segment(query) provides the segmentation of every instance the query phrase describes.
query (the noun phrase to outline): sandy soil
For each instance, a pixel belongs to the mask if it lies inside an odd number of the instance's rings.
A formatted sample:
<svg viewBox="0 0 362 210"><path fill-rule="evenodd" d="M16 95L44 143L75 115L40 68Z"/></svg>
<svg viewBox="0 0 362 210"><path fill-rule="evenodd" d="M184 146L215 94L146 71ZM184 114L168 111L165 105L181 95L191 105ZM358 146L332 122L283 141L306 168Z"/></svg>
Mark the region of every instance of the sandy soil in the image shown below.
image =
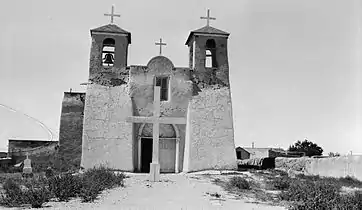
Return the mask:
<svg viewBox="0 0 362 210"><path fill-rule="evenodd" d="M119 210L123 209L132 210L161 210L165 209L192 210L208 209L212 210L217 209L226 209L231 210L235 209L256 210L279 210L286 209L282 207L263 205L265 204L256 204L246 200L238 198L233 195L226 192L221 187L211 183L211 178L197 172L193 174L161 174L161 181L155 183L147 181L147 174L126 174L130 177L125 180L125 187L117 188L103 192L95 202L91 203L83 203L78 199L74 199L68 202L51 202L46 204L44 209L101 209L110 210L115 209ZM221 195L219 199L209 194L217 193ZM210 176L215 178L216 174Z"/></svg>

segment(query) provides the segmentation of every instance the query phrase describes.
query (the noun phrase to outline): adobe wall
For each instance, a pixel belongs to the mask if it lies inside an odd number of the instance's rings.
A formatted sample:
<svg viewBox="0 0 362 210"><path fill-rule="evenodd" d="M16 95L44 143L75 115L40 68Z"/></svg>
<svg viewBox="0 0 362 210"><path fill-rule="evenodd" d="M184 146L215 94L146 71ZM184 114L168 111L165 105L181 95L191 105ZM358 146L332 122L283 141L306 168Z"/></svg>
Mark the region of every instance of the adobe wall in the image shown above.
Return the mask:
<svg viewBox="0 0 362 210"><path fill-rule="evenodd" d="M169 76L170 92L168 101L160 101L160 110L161 116L174 117L186 117L188 103L192 95L192 83L189 76L190 73L188 68L174 68L170 60L162 56L158 56L150 60L148 66L131 66L129 79L130 97L132 98L133 106L133 116L153 116L154 77L159 76ZM179 161L180 159L179 171L182 171L183 165L183 159L185 139L185 133L186 125L175 125L179 130L180 136ZM172 133L164 130L172 127L160 124L160 135L163 135L162 130L165 133ZM135 128L135 134L138 134L141 124L134 124ZM134 135L134 142L137 143L138 136ZM139 155L135 154L135 158L137 159ZM136 148L136 154L139 152ZM151 126L150 132L152 132L152 128ZM135 159L135 164L138 162Z"/></svg>
<svg viewBox="0 0 362 210"><path fill-rule="evenodd" d="M128 171L133 171L133 150L134 146L132 140L132 132L133 128L131 123L126 123L126 117L132 116L132 103L128 93L128 85L114 86L106 86L95 83L88 85L87 90L84 114L83 137L81 166L86 169L101 165L105 165L117 170Z"/></svg>
<svg viewBox="0 0 362 210"><path fill-rule="evenodd" d="M92 36L92 41L90 53L89 75L89 79L95 77L100 73L109 69L109 67L103 67L102 62L102 55L103 41L108 38L115 40L115 58L114 69L116 73L121 73L127 65L128 44L128 40L127 36L112 34L102 34L94 32Z"/></svg>
<svg viewBox="0 0 362 210"><path fill-rule="evenodd" d="M59 139L59 154L61 158L65 163L71 167L79 168L80 164L81 154L82 137L83 127L83 116L85 97L85 93L73 93L65 92L63 98L61 116L60 122Z"/></svg>
<svg viewBox="0 0 362 210"><path fill-rule="evenodd" d="M270 157L269 154L269 149L253 149L252 151L251 149L250 158L250 159L255 158L259 158Z"/></svg>
<svg viewBox="0 0 362 210"><path fill-rule="evenodd" d="M231 97L229 88L225 87L223 88L205 89L191 100L188 107L186 132L185 155L183 172L187 172L211 169L236 169L237 167L234 138L232 115Z"/></svg>
<svg viewBox="0 0 362 210"><path fill-rule="evenodd" d="M306 165L306 171L308 174L324 176L339 177L351 176L356 178L362 181L362 155L355 155L351 156L346 156L326 158L314 158L310 163Z"/></svg>
<svg viewBox="0 0 362 210"><path fill-rule="evenodd" d="M192 73L192 80L195 85L195 93L200 91L206 88L212 87L212 86L216 85L220 87L230 87L229 78L229 68L227 50L227 39L223 37L196 36L192 39L196 41L195 48L195 69ZM216 44L216 62L217 68L206 68L205 65L206 60L205 57L206 55L205 46L208 39L213 39ZM192 62L192 57L193 53L190 53L190 62ZM192 50L193 46L190 44L190 51Z"/></svg>
<svg viewBox="0 0 362 210"><path fill-rule="evenodd" d="M330 157L324 158L310 158L306 157L298 158L293 158L277 157L275 160L275 167L287 170L291 169L298 172L302 172L309 175L317 175L331 177L338 177L353 176L362 181L362 155L355 155L353 156Z"/></svg>
<svg viewBox="0 0 362 210"><path fill-rule="evenodd" d="M8 149L9 157L11 157L14 164L18 163L24 160L27 153L30 157L33 156L41 154L46 153L53 155L54 155L57 150L58 146L58 141L46 141L26 140L9 140L9 144Z"/></svg>

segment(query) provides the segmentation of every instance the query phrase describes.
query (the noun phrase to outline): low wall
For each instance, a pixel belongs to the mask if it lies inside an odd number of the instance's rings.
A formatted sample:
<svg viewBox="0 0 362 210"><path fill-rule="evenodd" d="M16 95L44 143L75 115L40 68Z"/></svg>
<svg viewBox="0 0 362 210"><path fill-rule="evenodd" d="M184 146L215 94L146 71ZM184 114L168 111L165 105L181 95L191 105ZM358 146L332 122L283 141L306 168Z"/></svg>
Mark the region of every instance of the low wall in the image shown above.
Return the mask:
<svg viewBox="0 0 362 210"><path fill-rule="evenodd" d="M316 175L332 177L340 177L351 176L356 178L362 181L362 155L355 155L353 156L332 157L328 158L286 158L280 157L276 158L275 163L275 168L282 168L287 170L291 169L295 171L299 171L309 175Z"/></svg>
<svg viewBox="0 0 362 210"><path fill-rule="evenodd" d="M356 178L360 180L362 180L362 155L356 156L358 155L354 156L346 156L329 158L313 159L306 167L306 171L308 174L324 176L338 177L351 176Z"/></svg>

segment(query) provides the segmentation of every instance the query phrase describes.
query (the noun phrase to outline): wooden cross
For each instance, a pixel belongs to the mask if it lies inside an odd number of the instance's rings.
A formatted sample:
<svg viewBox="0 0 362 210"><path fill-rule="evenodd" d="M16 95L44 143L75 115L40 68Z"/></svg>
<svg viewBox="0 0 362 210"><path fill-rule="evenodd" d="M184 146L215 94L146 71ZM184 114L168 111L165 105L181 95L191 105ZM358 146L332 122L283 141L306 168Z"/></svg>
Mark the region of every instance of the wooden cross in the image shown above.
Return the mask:
<svg viewBox="0 0 362 210"><path fill-rule="evenodd" d="M207 21L207 26L209 26L210 19L211 20L216 20L216 18L212 17L210 17L210 11L208 8L207 13L207 17L200 17L200 19L206 19Z"/></svg>
<svg viewBox="0 0 362 210"><path fill-rule="evenodd" d="M162 46L168 45L166 43L162 43L162 38L160 38L160 42L158 44L156 41L155 45L159 45L160 47L160 55L162 55Z"/></svg>
<svg viewBox="0 0 362 210"><path fill-rule="evenodd" d="M159 181L160 168L159 161L159 125L162 124L186 124L186 118L182 117L161 117L160 114L160 87L155 85L154 89L153 116L149 117L139 116L132 116L127 118L125 122L134 123L153 123L153 143L152 158L152 162L150 165L150 181Z"/></svg>
<svg viewBox="0 0 362 210"><path fill-rule="evenodd" d="M112 25L114 21L114 17L120 17L120 15L118 14L114 14L114 7L112 4L112 9L111 14L104 14L104 16L110 16L111 18L111 23Z"/></svg>

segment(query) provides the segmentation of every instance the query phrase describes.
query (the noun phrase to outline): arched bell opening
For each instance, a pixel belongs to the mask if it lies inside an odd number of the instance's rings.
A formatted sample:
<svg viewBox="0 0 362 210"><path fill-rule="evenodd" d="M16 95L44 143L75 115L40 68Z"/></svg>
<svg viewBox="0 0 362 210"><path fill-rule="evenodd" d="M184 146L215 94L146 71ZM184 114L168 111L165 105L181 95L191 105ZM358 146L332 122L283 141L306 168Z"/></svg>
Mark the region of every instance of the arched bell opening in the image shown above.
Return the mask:
<svg viewBox="0 0 362 210"><path fill-rule="evenodd" d="M102 65L105 66L112 66L114 65L115 57L115 40L111 38L108 38L103 41L102 54Z"/></svg>
<svg viewBox="0 0 362 210"><path fill-rule="evenodd" d="M216 44L214 39L209 39L206 41L205 48L205 67L208 68L217 68L216 53Z"/></svg>

